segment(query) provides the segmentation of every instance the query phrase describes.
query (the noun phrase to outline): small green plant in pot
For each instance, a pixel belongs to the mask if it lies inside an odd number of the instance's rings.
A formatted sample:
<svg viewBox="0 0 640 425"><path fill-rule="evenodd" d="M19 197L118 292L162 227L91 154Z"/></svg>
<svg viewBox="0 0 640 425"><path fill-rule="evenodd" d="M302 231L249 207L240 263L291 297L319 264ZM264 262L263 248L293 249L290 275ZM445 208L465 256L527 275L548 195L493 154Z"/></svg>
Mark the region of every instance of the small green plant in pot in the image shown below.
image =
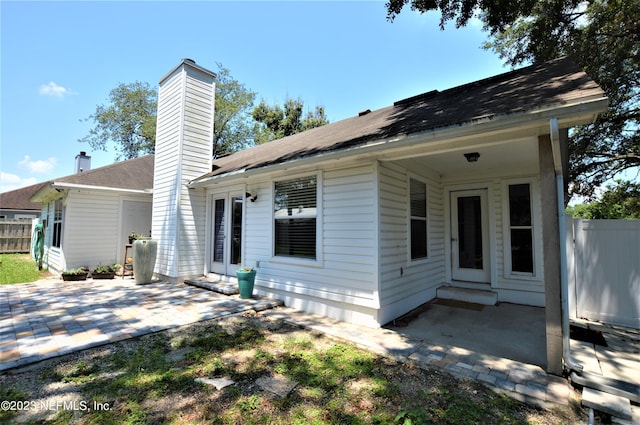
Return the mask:
<svg viewBox="0 0 640 425"><path fill-rule="evenodd" d="M77 269L72 269L62 272L62 277L63 281L75 281L86 280L88 273L88 271L84 268L75 268Z"/></svg>
<svg viewBox="0 0 640 425"><path fill-rule="evenodd" d="M236 271L239 286L240 298L243 299L248 299L252 297L254 288L256 274L256 270L250 267L243 266L243 267Z"/></svg>
<svg viewBox="0 0 640 425"><path fill-rule="evenodd" d="M121 265L116 263L111 265L99 265L93 270L92 275L93 279L110 279L114 278L116 273L121 267Z"/></svg>

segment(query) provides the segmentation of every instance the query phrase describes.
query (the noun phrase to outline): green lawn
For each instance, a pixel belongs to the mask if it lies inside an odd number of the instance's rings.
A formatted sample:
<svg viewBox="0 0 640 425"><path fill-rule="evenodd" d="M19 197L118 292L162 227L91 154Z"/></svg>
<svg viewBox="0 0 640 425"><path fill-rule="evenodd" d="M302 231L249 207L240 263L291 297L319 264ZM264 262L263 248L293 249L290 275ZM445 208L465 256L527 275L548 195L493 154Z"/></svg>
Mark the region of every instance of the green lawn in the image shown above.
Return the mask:
<svg viewBox="0 0 640 425"><path fill-rule="evenodd" d="M39 271L36 262L31 258L29 254L0 254L0 285L9 284L31 282L38 280L47 275L48 271Z"/></svg>

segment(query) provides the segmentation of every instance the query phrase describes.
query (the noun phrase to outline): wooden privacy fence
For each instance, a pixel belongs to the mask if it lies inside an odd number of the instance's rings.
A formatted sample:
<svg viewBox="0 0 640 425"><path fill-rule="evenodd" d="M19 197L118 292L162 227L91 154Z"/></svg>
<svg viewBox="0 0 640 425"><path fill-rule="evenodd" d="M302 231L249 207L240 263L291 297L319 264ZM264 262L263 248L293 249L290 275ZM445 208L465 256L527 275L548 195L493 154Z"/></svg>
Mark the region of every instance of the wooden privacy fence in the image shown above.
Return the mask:
<svg viewBox="0 0 640 425"><path fill-rule="evenodd" d="M30 251L32 226L32 220L0 219L0 253L4 254L9 253L29 253Z"/></svg>
<svg viewBox="0 0 640 425"><path fill-rule="evenodd" d="M582 318L611 324L640 329L640 220L572 220L568 218L567 223L567 254L569 277L569 303L570 317Z"/></svg>

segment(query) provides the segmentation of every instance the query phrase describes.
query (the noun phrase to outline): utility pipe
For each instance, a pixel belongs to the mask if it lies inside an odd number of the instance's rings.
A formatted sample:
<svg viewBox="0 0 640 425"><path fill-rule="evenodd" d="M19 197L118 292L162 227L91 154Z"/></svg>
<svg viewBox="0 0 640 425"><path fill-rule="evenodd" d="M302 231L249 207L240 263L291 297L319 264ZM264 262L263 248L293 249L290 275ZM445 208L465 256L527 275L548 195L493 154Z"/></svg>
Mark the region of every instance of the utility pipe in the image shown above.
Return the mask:
<svg viewBox="0 0 640 425"><path fill-rule="evenodd" d="M566 230L564 209L564 189L562 159L560 147L559 127L557 118L550 119L550 138L552 147L554 167L556 179L557 205L560 257L561 310L563 350L563 356L566 368L570 371L582 372L583 366L572 359L570 349L570 331L568 297L568 272L566 242Z"/></svg>

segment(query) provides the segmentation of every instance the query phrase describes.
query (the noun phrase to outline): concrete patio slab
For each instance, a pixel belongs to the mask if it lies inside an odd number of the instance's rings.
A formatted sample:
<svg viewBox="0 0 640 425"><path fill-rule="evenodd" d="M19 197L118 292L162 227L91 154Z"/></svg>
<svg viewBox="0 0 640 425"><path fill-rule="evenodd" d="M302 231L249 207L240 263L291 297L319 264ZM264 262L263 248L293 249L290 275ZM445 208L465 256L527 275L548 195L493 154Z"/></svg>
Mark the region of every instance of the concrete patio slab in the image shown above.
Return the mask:
<svg viewBox="0 0 640 425"><path fill-rule="evenodd" d="M503 303L493 306L462 303L442 303L435 301L426 304L419 309L418 314L414 319L407 322L406 326L400 327L390 324L388 328L408 337L433 344L450 345L476 352L542 367L546 367L545 312L543 308Z"/></svg>

